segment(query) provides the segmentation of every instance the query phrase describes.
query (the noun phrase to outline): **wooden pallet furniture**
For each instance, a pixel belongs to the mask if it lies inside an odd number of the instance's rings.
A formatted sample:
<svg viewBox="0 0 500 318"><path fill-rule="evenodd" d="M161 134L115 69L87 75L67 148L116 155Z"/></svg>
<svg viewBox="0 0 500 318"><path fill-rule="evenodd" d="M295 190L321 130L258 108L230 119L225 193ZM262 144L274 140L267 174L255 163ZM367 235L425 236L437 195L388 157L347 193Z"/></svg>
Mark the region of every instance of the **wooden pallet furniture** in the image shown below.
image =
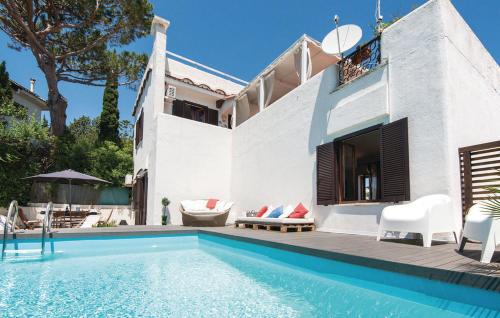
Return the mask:
<svg viewBox="0 0 500 318"><path fill-rule="evenodd" d="M280 232L285 233L291 230L295 230L296 232L309 231L315 231L315 226L314 222L300 223L296 224L266 221L262 220L263 221L239 220L235 220L235 228L252 228L253 230L264 229L269 231L272 230L280 230Z"/></svg>

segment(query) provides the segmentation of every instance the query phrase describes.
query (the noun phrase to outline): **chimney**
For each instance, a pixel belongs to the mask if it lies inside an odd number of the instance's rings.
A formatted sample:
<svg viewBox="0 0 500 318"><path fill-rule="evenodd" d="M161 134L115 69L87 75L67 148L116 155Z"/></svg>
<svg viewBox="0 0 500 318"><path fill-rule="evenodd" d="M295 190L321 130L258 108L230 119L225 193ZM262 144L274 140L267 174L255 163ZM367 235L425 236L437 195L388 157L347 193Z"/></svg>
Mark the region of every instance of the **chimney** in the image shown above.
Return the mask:
<svg viewBox="0 0 500 318"><path fill-rule="evenodd" d="M34 93L35 89L35 85L36 79L32 78L30 80L30 92Z"/></svg>

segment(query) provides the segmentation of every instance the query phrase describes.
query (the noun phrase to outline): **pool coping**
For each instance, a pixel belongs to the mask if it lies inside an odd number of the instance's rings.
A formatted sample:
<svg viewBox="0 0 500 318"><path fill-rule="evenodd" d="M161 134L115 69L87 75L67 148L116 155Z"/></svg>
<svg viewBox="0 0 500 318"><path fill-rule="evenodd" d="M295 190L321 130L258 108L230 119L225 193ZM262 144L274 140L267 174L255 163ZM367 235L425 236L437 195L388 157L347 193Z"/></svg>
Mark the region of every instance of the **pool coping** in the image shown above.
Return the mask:
<svg viewBox="0 0 500 318"><path fill-rule="evenodd" d="M346 253L291 244L241 235L223 233L214 228L195 228L185 229L181 228L171 229L139 229L115 230L115 228L83 231L70 231L54 232L50 234L50 238L63 238L122 237L133 237L147 236L185 234L206 234L241 241L298 253L372 268L428 279L454 284L477 288L489 291L500 292L500 277L490 276L479 274L404 263L395 261L350 254ZM40 238L40 232L38 231L16 233L16 239L36 239Z"/></svg>

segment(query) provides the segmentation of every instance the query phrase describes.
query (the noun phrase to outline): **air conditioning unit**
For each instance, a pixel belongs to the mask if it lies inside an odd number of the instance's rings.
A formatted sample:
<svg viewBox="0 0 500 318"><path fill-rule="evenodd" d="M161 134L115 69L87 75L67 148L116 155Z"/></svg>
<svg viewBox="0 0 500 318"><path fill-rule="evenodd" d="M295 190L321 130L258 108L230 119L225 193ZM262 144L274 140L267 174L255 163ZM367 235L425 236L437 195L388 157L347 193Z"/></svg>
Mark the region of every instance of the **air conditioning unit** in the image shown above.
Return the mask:
<svg viewBox="0 0 500 318"><path fill-rule="evenodd" d="M176 87L169 84L166 90L165 95L167 98L174 99L176 98Z"/></svg>

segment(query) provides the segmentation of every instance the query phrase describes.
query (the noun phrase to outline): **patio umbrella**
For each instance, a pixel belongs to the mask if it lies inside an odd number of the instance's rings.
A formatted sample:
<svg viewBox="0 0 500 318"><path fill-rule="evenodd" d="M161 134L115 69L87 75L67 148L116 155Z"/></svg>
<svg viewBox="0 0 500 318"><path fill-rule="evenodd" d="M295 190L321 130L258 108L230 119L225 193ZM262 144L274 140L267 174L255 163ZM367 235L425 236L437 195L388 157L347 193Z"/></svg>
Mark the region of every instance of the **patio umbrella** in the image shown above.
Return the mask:
<svg viewBox="0 0 500 318"><path fill-rule="evenodd" d="M69 185L69 203L70 211L71 213L72 199L72 184L91 184L104 183L111 184L108 181L92 176L69 169L62 171L49 173L45 174L41 174L24 178L25 179L41 182L59 182L63 183L67 182Z"/></svg>

